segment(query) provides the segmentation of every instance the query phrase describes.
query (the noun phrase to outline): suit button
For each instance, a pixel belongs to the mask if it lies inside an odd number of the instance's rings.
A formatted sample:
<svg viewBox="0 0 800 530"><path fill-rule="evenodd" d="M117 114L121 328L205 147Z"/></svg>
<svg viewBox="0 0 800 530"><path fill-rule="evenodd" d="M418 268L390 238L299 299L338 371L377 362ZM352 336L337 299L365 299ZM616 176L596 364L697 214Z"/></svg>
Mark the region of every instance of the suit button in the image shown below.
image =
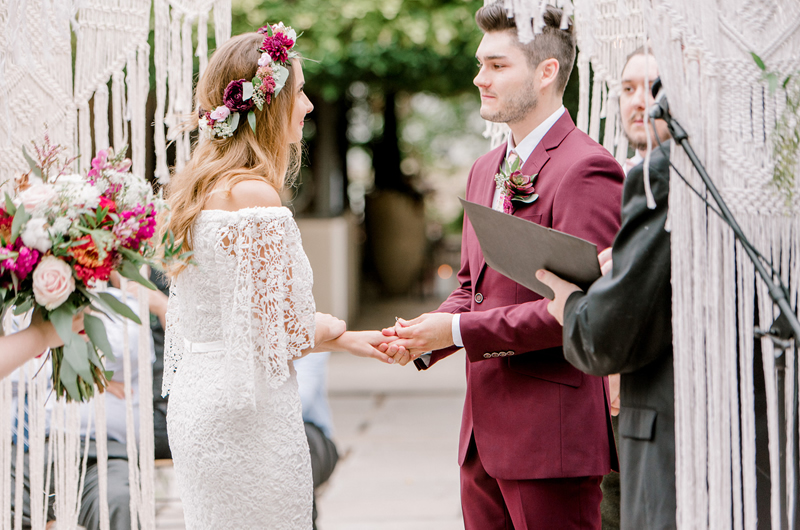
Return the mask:
<svg viewBox="0 0 800 530"><path fill-rule="evenodd" d="M498 352L494 352L493 354L492 352L492 357L496 357L495 358L499 356L499 353Z"/></svg>
<svg viewBox="0 0 800 530"><path fill-rule="evenodd" d="M483 357L487 359L492 357L492 354L487 352L488 353L484 353Z"/></svg>
<svg viewBox="0 0 800 530"><path fill-rule="evenodd" d="M502 352L500 352L500 356L507 356L508 354L508 352L504 351Z"/></svg>
<svg viewBox="0 0 800 530"><path fill-rule="evenodd" d="M514 355L514 351L508 351L507 354L510 355Z"/></svg>
<svg viewBox="0 0 800 530"><path fill-rule="evenodd" d="M476 303L481 304L484 298L482 294L480 293L476 293L474 298Z"/></svg>

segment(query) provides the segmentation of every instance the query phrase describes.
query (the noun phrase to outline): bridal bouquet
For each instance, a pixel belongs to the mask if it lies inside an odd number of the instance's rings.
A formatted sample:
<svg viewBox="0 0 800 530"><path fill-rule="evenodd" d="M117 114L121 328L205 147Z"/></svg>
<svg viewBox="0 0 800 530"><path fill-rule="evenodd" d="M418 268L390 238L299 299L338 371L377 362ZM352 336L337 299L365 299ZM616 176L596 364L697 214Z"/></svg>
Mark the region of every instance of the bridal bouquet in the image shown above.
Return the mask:
<svg viewBox="0 0 800 530"><path fill-rule="evenodd" d="M95 384L101 393L111 375L104 370L102 356L113 356L102 319L88 313L84 315L85 338L72 331L72 316L87 308L93 313L117 314L141 324L140 320L129 307L104 291L112 271L152 289L156 287L138 272L142 265L155 265L156 254L152 239L155 230L157 214L165 205L146 180L130 171L131 161L125 158L125 150L117 154L110 149L99 151L91 162L91 168L86 175L67 173L74 160L60 160L64 147L51 145L46 136L43 146L34 145L36 161L23 150L32 170L14 181L13 194L5 193L4 204L0 205L0 315L13 306L15 314L21 314L33 308L42 311L46 319L51 321L65 345L51 350L53 387L57 395L76 401L87 400L94 395ZM167 244L167 254L174 253L174 241Z"/></svg>

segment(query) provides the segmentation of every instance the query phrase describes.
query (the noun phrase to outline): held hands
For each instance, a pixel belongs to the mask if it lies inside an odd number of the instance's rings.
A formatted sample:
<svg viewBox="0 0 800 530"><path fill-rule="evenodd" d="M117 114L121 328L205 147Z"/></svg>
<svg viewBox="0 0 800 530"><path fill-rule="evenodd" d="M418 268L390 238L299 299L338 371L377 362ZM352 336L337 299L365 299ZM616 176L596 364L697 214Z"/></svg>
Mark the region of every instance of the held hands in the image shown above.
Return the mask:
<svg viewBox="0 0 800 530"><path fill-rule="evenodd" d="M563 324L564 308L566 301L573 292L582 290L577 286L564 280L552 273L543 269L541 269L536 272L537 279L552 289L555 295L553 300L548 303L547 310L562 326ZM598 254L598 261L603 275L607 274L612 268L611 246Z"/></svg>
<svg viewBox="0 0 800 530"><path fill-rule="evenodd" d="M410 321L398 318L395 326L382 330L385 340L379 349L393 358L395 362L403 366L412 360L429 351L440 349L453 345L452 330L452 323L453 315L448 313L426 313ZM389 337L397 339L389 343Z"/></svg>
<svg viewBox="0 0 800 530"><path fill-rule="evenodd" d="M374 358L388 364L394 364L394 359L376 348L386 342L387 338L379 331L346 331L336 338L321 345L321 350L346 351L356 356L363 357ZM388 340L396 340L393 338Z"/></svg>

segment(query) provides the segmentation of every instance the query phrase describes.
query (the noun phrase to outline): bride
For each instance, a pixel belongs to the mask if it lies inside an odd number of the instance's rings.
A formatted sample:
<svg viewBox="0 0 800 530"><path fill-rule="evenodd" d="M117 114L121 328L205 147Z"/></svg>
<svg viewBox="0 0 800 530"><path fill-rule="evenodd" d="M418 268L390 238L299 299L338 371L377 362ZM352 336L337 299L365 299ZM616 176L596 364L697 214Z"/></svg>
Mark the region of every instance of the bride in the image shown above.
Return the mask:
<svg viewBox="0 0 800 530"><path fill-rule="evenodd" d="M169 438L187 529L232 529L309 530L312 525L312 475L296 380L291 360L317 350L343 350L389 363L393 361L374 347L387 339L378 332L346 332L344 321L316 312L312 292L312 273L290 210L282 206L278 191L293 180L299 169L303 119L314 108L303 91L304 78L300 62L293 49L297 36L291 28L278 24L232 38L215 52L196 88L201 139L186 167L174 176L166 191L172 214L167 225L186 251L193 251L193 264L173 269L167 317L163 394L171 393L167 418Z"/></svg>

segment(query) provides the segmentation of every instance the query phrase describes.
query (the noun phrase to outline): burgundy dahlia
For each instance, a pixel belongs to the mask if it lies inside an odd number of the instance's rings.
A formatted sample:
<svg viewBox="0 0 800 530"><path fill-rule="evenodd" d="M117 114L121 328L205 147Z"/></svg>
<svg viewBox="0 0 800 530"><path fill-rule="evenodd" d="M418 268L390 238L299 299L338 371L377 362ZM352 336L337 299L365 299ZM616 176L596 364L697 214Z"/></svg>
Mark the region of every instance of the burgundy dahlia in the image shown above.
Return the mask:
<svg viewBox="0 0 800 530"><path fill-rule="evenodd" d="M260 49L261 50L269 54L273 61L283 64L288 61L288 50L292 48L294 41L282 33L276 33L272 36L266 36Z"/></svg>
<svg viewBox="0 0 800 530"><path fill-rule="evenodd" d="M251 98L245 101L242 100L243 92L242 84L246 82L245 78L240 80L231 81L225 89L223 97L224 104L233 112L248 112L254 108L255 104Z"/></svg>

